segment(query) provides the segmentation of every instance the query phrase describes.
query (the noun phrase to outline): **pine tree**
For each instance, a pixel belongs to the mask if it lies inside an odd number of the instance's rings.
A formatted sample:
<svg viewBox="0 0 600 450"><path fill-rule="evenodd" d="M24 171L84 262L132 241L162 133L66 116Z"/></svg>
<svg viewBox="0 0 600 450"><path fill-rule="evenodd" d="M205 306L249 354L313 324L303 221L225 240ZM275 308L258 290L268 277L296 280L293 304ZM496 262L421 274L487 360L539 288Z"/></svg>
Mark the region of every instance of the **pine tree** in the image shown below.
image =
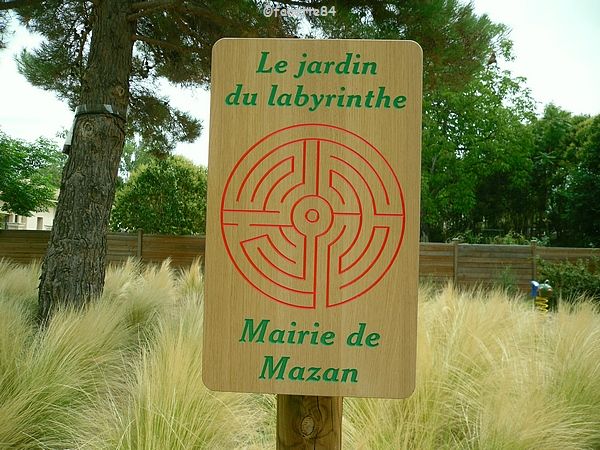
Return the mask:
<svg viewBox="0 0 600 450"><path fill-rule="evenodd" d="M45 322L58 305L82 305L100 294L104 286L106 238L120 160L126 135L136 132L146 147L167 153L178 141L193 141L201 129L198 121L171 106L157 91L156 82L162 78L182 86L205 85L209 82L211 50L215 41L224 36L262 37L290 35L296 23L263 16L260 2L251 0L142 0L15 0L0 3L0 33L4 28L8 11L12 11L29 30L40 34L46 39L39 48L31 52L24 51L19 58L19 69L32 84L55 92L76 111L72 139L63 173L51 240L43 263L39 289L40 322Z"/></svg>

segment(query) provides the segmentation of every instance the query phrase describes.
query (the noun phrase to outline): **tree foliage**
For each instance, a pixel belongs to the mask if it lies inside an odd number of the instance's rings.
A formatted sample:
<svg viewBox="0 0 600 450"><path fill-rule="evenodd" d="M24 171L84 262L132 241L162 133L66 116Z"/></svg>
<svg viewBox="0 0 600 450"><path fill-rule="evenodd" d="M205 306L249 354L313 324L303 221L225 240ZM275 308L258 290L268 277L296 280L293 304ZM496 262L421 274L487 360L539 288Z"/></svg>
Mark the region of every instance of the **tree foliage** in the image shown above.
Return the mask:
<svg viewBox="0 0 600 450"><path fill-rule="evenodd" d="M180 156L173 156L163 159L153 159L150 163L142 165L135 170L124 185L117 193L111 217L111 228L116 231L134 231L142 228L146 233L182 235L189 234L204 234L206 217L206 194L207 172L206 168L197 166Z"/></svg>
<svg viewBox="0 0 600 450"><path fill-rule="evenodd" d="M600 194L600 167L598 155L600 151L599 117L575 116L551 104L546 106L542 115L508 127L516 138L512 140L505 136L495 140L495 145L501 149L505 164L497 165L494 159L486 159L487 170L503 169L491 178L484 167L479 174L484 182L477 190L475 207L467 216L471 222L464 225L464 229L480 233L490 227L500 234L514 232L530 238L535 237L551 245L574 246L600 246L600 211L595 200Z"/></svg>
<svg viewBox="0 0 600 450"><path fill-rule="evenodd" d="M201 129L199 121L188 114L170 105L169 99L160 93L160 81L165 79L180 86L206 86L210 79L210 57L213 42L225 36L263 37L277 35L290 35L292 25L279 19L267 18L261 14L260 3L249 0L177 1L153 1L129 2L129 21L135 24L135 33L129 37L135 42L130 68L129 91L128 135L138 135L144 147L165 153L173 149L177 142L192 142L198 137ZM38 49L30 51L24 49L18 59L19 70L33 85L55 92L74 109L80 102L82 91L90 81L86 73L89 63L90 42L97 23L97 2L83 1L39 0L17 10L19 19L31 31L41 34L46 38Z"/></svg>
<svg viewBox="0 0 600 450"><path fill-rule="evenodd" d="M581 124L578 131L582 134L582 144L579 150L577 167L572 176L572 184L567 211L567 215L572 221L572 230L580 236L580 242L584 245L600 246L600 123L600 115L596 115L593 119L589 119Z"/></svg>
<svg viewBox="0 0 600 450"><path fill-rule="evenodd" d="M21 140L11 138L0 131L0 199L3 203L2 210L26 216L31 216L32 212L45 211L53 205L60 180L60 171L64 162L64 156L51 141L41 138L33 143L28 143Z"/></svg>
<svg viewBox="0 0 600 450"><path fill-rule="evenodd" d="M424 127L422 161L422 227L430 239L442 240L464 231L479 227L512 229L519 220L524 205L518 202L520 194L525 191L530 167L531 138L527 131L526 122L532 119L533 104L520 79L513 78L509 72L500 70L495 64L485 68L478 74L461 90L437 90L426 96L424 111Z"/></svg>
<svg viewBox="0 0 600 450"><path fill-rule="evenodd" d="M493 23L486 15L476 16L471 4L454 0L432 0L434 1L348 2L335 17L316 18L312 21L321 25L326 37L382 39L413 39L422 46L424 55L424 79L421 214L421 226L424 239L444 240L468 229L479 227L511 227L523 220L524 206L518 199L526 189L530 167L531 135L526 125L533 117L533 102L523 80L500 68L498 61L513 59L506 26Z"/></svg>
<svg viewBox="0 0 600 450"><path fill-rule="evenodd" d="M132 173L141 166L145 164L149 164L155 157L159 158L164 157L163 151L158 154L154 154L139 143L129 138L125 143L119 166L119 176L117 188L121 188L123 185L129 178Z"/></svg>
<svg viewBox="0 0 600 450"><path fill-rule="evenodd" d="M493 23L487 15L477 16L474 12L471 4L454 0L431 0L426 2L418 0L395 0L382 2L359 0L353 0L346 2L337 2L337 14L313 18L312 22L321 29L323 36L331 38L387 39L409 39L418 42L423 49L424 59L424 92L427 93L441 89L461 89L473 79L486 65L495 53L506 54L510 49L511 43L506 37L507 28L503 25Z"/></svg>
<svg viewBox="0 0 600 450"><path fill-rule="evenodd" d="M324 37L378 39L414 39L424 48L423 134L422 161L421 224L423 238L438 241L458 236L514 236L535 237L549 243L568 245L600 245L600 210L595 199L600 195L598 118L575 117L553 105L548 105L539 119L534 113L534 102L523 78L516 77L501 68L504 61L512 60L512 46L505 26L493 23L487 16L476 16L470 3L451 0L374 2L355 0L341 4L335 16L317 17L311 19Z"/></svg>
<svg viewBox="0 0 600 450"><path fill-rule="evenodd" d="M6 46L5 37L8 31L9 26L9 21L8 14L4 11L0 11L0 49L2 49Z"/></svg>
<svg viewBox="0 0 600 450"><path fill-rule="evenodd" d="M572 117L570 113L550 104L545 107L542 117L532 123L530 128L534 138L534 144L532 158L533 166L529 182L532 221L531 226L539 233L548 235L552 233L553 226L550 222L552 217L556 218L563 206L557 203L558 198L554 194L558 187L563 181L569 171L569 144L571 140L573 131Z"/></svg>
<svg viewBox="0 0 600 450"><path fill-rule="evenodd" d="M548 221L551 226L550 231L556 235L556 242L562 245L591 246L600 247L600 204L598 200L600 196L600 114L591 118L581 117L570 117L564 127L569 130L567 137L563 137L562 143L563 147L556 169L555 181L549 196L549 202Z"/></svg>

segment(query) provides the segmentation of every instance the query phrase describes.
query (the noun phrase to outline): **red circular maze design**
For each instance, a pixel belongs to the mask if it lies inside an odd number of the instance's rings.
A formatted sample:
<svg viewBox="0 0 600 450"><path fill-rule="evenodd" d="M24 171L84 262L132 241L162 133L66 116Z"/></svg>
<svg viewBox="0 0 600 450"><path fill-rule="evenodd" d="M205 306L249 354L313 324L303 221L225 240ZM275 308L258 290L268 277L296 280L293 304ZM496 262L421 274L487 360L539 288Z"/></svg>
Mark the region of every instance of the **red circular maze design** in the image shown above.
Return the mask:
<svg viewBox="0 0 600 450"><path fill-rule="evenodd" d="M272 132L261 139L243 154L230 173L223 191L220 214L222 235L228 255L242 277L252 286L270 299L292 307L310 309L335 307L359 298L380 282L389 270L399 253L405 229L405 208L403 194L398 178L381 152L359 135L339 127L322 124L298 124Z"/></svg>

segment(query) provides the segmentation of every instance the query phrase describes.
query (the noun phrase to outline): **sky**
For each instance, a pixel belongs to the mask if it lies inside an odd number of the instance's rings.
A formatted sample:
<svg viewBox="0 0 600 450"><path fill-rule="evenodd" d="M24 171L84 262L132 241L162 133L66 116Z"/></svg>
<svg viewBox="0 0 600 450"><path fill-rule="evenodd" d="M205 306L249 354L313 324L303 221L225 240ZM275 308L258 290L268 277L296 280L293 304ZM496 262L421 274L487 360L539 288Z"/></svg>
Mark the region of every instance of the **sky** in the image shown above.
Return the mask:
<svg viewBox="0 0 600 450"><path fill-rule="evenodd" d="M600 0L473 0L474 9L477 15L487 14L494 22L506 24L511 29L509 37L513 40L515 61L509 63L500 61L501 67L511 70L514 75L525 77L534 99L539 103L539 111L550 102L572 113L595 115L600 114ZM23 48L34 46L40 40L21 29L15 29L8 48L0 51L0 130L12 137L32 141L41 136L53 138L62 130L70 128L74 115L64 102L57 99L54 94L31 86L17 71L14 56ZM175 153L186 156L198 164L207 165L208 153L209 109L210 93L202 89L179 89L165 85L161 90L170 97L172 105L189 112L203 122L203 134L194 144L179 144ZM62 140L56 139L57 143L62 144Z"/></svg>

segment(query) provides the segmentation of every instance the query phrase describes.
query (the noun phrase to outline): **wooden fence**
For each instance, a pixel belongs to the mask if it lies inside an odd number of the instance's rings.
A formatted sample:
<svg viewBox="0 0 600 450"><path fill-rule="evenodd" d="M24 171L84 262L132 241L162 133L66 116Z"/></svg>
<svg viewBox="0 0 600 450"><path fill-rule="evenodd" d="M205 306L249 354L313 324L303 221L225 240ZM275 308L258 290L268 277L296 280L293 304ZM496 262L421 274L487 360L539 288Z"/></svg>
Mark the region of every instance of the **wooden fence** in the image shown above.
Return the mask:
<svg viewBox="0 0 600 450"><path fill-rule="evenodd" d="M565 260L574 261L600 255L600 249L554 248L537 246L534 242L530 246L504 245L479 245L463 244L456 241L450 243L420 243L420 276L424 279L441 282L452 280L458 285L464 285L510 282L525 290L529 288L530 280L538 278L537 264L538 258L548 261L558 261ZM188 266L195 258L204 256L205 241L203 237L195 236L168 236L143 234L141 231L137 233L108 233L108 261L114 263L123 262L129 257L138 257L144 262L160 262L170 257L174 266ZM15 231L5 230L0 232L0 257L23 263L43 258L50 235L50 231Z"/></svg>
<svg viewBox="0 0 600 450"><path fill-rule="evenodd" d="M435 281L444 282L452 279L456 285L466 285L496 283L511 283L524 290L529 290L530 280L537 280L539 275L537 266L539 259L550 262L567 261L573 262L595 256L600 256L600 249L565 248L555 247L540 247L534 242L529 245L500 245L462 244L457 241L450 243L420 243L420 277Z"/></svg>
<svg viewBox="0 0 600 450"><path fill-rule="evenodd" d="M108 251L107 258L109 263L116 263L123 262L130 257L136 257L147 263L155 263L170 258L174 266L188 266L195 258L204 256L205 241L203 237L193 236L173 236L144 234L140 231L136 233L108 233ZM37 259L41 260L45 254L51 231L20 231L0 230L0 258L6 258L16 262L26 263Z"/></svg>

